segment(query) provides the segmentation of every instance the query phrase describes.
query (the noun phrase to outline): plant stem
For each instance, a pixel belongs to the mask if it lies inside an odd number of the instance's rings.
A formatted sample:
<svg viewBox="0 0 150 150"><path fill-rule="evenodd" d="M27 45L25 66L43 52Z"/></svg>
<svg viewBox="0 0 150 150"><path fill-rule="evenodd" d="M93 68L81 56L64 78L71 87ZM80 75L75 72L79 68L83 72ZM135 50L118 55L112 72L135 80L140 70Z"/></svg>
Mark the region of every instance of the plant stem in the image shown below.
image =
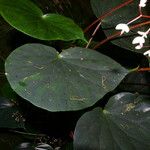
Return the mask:
<svg viewBox="0 0 150 150"><path fill-rule="evenodd" d="M140 68L136 71L140 72L143 72L150 71L150 67L146 67L148 68Z"/></svg>
<svg viewBox="0 0 150 150"><path fill-rule="evenodd" d="M93 38L98 30L101 24L101 21L97 26L92 34L92 35L86 46L86 48L88 48L90 44L93 39Z"/></svg>
<svg viewBox="0 0 150 150"><path fill-rule="evenodd" d="M142 17L142 15L139 15L139 16L128 22L127 25L128 25L134 22Z"/></svg>
<svg viewBox="0 0 150 150"><path fill-rule="evenodd" d="M150 18L150 16L146 15L142 15L142 18Z"/></svg>
<svg viewBox="0 0 150 150"><path fill-rule="evenodd" d="M120 35L120 32L118 32L108 37L97 44L95 46L93 49L96 49L107 42L115 38Z"/></svg>
<svg viewBox="0 0 150 150"><path fill-rule="evenodd" d="M100 21L106 17L110 15L117 10L133 2L135 0L129 0L113 8L104 14L99 17L97 18L99 19L97 19L88 26L84 31L85 33L91 29L91 27L93 27L96 23Z"/></svg>
<svg viewBox="0 0 150 150"><path fill-rule="evenodd" d="M135 29L142 26L150 24L150 21L147 21L140 23L132 26L131 28L130 26L130 30Z"/></svg>
<svg viewBox="0 0 150 150"><path fill-rule="evenodd" d="M108 37L97 44L95 46L93 49L96 49L107 42L119 36L120 34L120 32L118 32ZM150 21L145 21L147 22L144 22L134 25L130 27L130 30L135 29L142 26L150 24Z"/></svg>

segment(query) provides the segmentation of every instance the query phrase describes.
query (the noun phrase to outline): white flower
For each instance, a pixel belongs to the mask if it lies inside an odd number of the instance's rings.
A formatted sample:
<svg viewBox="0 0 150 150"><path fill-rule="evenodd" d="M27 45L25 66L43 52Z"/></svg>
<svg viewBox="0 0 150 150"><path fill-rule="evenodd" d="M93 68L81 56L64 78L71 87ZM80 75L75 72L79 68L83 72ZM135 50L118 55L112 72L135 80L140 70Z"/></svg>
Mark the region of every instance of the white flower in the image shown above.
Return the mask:
<svg viewBox="0 0 150 150"><path fill-rule="evenodd" d="M139 7L145 7L146 5L147 0L140 0Z"/></svg>
<svg viewBox="0 0 150 150"><path fill-rule="evenodd" d="M150 50L149 50L145 52L144 51L144 55L148 55L150 58Z"/></svg>
<svg viewBox="0 0 150 150"><path fill-rule="evenodd" d="M121 30L121 34L120 34L121 36L124 32L128 33L130 30L127 24L121 23L117 25L115 29L117 30Z"/></svg>
<svg viewBox="0 0 150 150"><path fill-rule="evenodd" d="M143 32L139 31L137 33L142 36L142 37L147 38L147 32Z"/></svg>
<svg viewBox="0 0 150 150"><path fill-rule="evenodd" d="M135 38L134 38L132 42L132 44L140 44L136 46L135 49L141 49L142 48L144 43L145 43L145 40L143 36L139 36Z"/></svg>
<svg viewBox="0 0 150 150"><path fill-rule="evenodd" d="M137 49L142 49L143 45L142 43L142 45L138 45L134 48Z"/></svg>

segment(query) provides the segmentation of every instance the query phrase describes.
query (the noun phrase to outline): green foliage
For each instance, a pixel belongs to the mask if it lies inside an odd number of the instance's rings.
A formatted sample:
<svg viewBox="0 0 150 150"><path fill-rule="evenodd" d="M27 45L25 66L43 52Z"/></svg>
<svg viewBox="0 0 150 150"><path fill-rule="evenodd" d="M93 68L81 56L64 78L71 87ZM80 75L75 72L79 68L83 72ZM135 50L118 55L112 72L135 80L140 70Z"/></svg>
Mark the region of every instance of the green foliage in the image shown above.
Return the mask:
<svg viewBox="0 0 150 150"><path fill-rule="evenodd" d="M111 98L103 111L101 108L96 108L93 110L84 114L79 120L76 127L75 131L74 144L75 149L85 150L84 149L90 150L94 149L95 150L104 150L102 149L109 150L117 150L121 149L132 150L134 149L139 150L144 149L142 150L147 150L148 147L150 147L150 143L149 142L150 136L149 132L150 128L150 117L149 119L150 111L149 113L150 105L150 97L145 96L141 95L139 96L135 94L127 93L119 93Z"/></svg>
<svg viewBox="0 0 150 150"><path fill-rule="evenodd" d="M62 111L77 110L85 108L91 106L95 103L107 93L115 88L125 76L129 72L120 65L108 57L101 54L93 50L82 48L76 47L65 50L59 54L54 48L39 44L27 44L21 47L20 47L13 51L6 61L5 68L7 74L7 78L12 87L18 94L32 103L37 106L46 109L50 111ZM16 67L18 70L16 73Z"/></svg>
<svg viewBox="0 0 150 150"><path fill-rule="evenodd" d="M137 31L146 31L150 23L146 19L150 19L147 9L142 8L142 20L136 20L135 24L129 25L127 23L139 15L138 3L141 1L103 0L76 1L72 0L63 1L35 0L0 0L0 39L0 148L12 150L31 149L40 149L51 150L55 149L96 150L148 150L150 146L149 142L150 136L149 132L150 128L150 91L150 71L149 64L150 60L134 52L146 52L148 45L142 49L137 51L132 43L133 38L137 36ZM120 23L124 23L132 32L120 36L120 32L116 31L115 28ZM65 133L62 138L64 141L56 139L52 136L62 136L55 132L57 128ZM87 22L93 20L95 14L99 19L87 27ZM145 36L146 42L143 44L149 44L148 33ZM83 31L75 22L82 26L87 28ZM96 42L100 39L102 39L101 43ZM90 4L94 13L90 9ZM108 40L112 42L107 44ZM85 39L84 33L88 41ZM100 24L102 28L99 28Z"/></svg>
<svg viewBox="0 0 150 150"><path fill-rule="evenodd" d="M116 32L115 28L117 24L122 23L127 23L139 15L138 8L138 6L139 0L135 1L135 2L125 6L120 9L116 8L116 6L120 5L124 2L121 0L115 0L117 1L109 0L101 0L103 1L97 0L91 0L91 4L94 14L98 17L107 13L112 9L114 9L112 14L105 17L102 20L102 26L103 30L107 37L108 37L116 33ZM113 39L111 42L116 45L125 49L126 49L137 52L142 53L145 51L145 48L140 50L136 50L134 45L132 43L133 38L138 35L137 34L136 32L141 30L144 31L148 29L149 28L149 24L141 27L140 27L137 29L132 30L132 32L117 38ZM150 43L149 39L148 38L145 44L147 45ZM146 14L150 11L144 9L144 13ZM139 21L135 21L137 22L129 26L136 25L138 22L139 24ZM147 19L143 19L142 22L147 21ZM98 7L101 6L103 7Z"/></svg>
<svg viewBox="0 0 150 150"><path fill-rule="evenodd" d="M13 1L5 0L0 0L0 13L4 18L7 22L15 28L24 33L33 37L43 40L62 40L66 41L78 39L82 39L82 40L86 41L83 34L82 30L70 19L60 15L56 14L44 14L40 8L39 8L33 3L29 0L11 0Z"/></svg>

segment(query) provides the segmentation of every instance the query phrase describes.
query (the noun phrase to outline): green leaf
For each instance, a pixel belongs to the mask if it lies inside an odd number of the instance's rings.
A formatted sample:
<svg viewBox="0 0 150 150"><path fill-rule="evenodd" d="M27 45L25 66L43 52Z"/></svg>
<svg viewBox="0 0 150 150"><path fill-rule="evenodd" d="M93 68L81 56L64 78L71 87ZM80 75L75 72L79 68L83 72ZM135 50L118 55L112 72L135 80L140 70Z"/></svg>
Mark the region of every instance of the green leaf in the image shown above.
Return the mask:
<svg viewBox="0 0 150 150"><path fill-rule="evenodd" d="M134 92L146 95L150 95L150 72L146 71L144 72L133 72L127 75L121 83L118 88L119 88L119 91L123 91Z"/></svg>
<svg viewBox="0 0 150 150"><path fill-rule="evenodd" d="M117 25L118 22L126 22L134 17L136 17L138 14L138 9L135 9L135 6L137 6L139 2L138 1L134 2L129 3L131 4L125 5L125 6L118 9L116 9L116 7L126 2L123 0L119 0L115 1L111 0L101 0L103 1L95 0L90 0L91 4L94 14L98 17L107 13L111 10L115 8L116 10L117 11L113 10L113 13L112 13L103 19L102 22L108 21L107 22L107 27L110 27L111 26L111 22L109 21L114 21L112 22L114 26L115 21ZM128 13L129 14L130 12L130 16L125 15ZM132 10L128 10L128 8L132 8ZM116 14L121 14L118 16L116 16ZM133 10L135 10L134 14L133 12L132 14Z"/></svg>
<svg viewBox="0 0 150 150"><path fill-rule="evenodd" d="M80 39L86 41L84 37L83 33L80 27L79 27L70 19L66 17L56 14L44 14L41 9L36 6L35 4L28 0L10 0L12 1L6 0L0 0L0 12L4 19L11 25L18 30L26 34L39 39L44 40L62 40L66 41Z"/></svg>
<svg viewBox="0 0 150 150"><path fill-rule="evenodd" d="M119 93L111 98L106 106L104 110L97 108L91 111L86 113L80 118L78 122L75 130L74 143L75 150L103 150L148 150L150 147L149 139L150 139L150 112L150 97L141 95L139 96L135 94L127 93Z"/></svg>
<svg viewBox="0 0 150 150"><path fill-rule="evenodd" d="M124 6L124 7L118 9L109 14L108 16L101 20L103 30L107 37L112 36L112 35L117 33L118 31L114 28L120 23L125 23L125 24L132 20L139 15L138 8L139 0L137 1L133 1L129 4ZM149 23L148 25L142 26L131 30L128 34L124 34L121 36L119 36L111 41L114 44L125 49L126 49L140 53L146 52L147 48L143 48L139 50L135 49L135 45L132 44L133 39L137 36L138 36L137 31L141 31L146 32L149 28ZM115 0L117 1L111 0L91 0L91 5L94 13L97 17L102 16L107 13L111 11L109 10L114 10L114 7L116 10L117 6L118 6L126 2L123 0ZM146 20L144 19L142 20L140 19L129 25L129 27L133 26L133 25L147 21L147 18ZM149 11L144 8L142 11L144 15L149 15ZM147 37L145 44L143 45L149 45L150 40Z"/></svg>
<svg viewBox="0 0 150 150"><path fill-rule="evenodd" d="M0 97L0 128L24 128L24 119L16 105L13 101Z"/></svg>
<svg viewBox="0 0 150 150"><path fill-rule="evenodd" d="M61 1L45 0L31 0L34 2L45 12L51 12L58 13L62 15L66 16L73 19L74 21L82 27L84 27L90 24L91 20L91 19L88 18L93 18L93 13L91 8L90 1L84 0L67 0Z"/></svg>
<svg viewBox="0 0 150 150"><path fill-rule="evenodd" d="M125 76L129 72L127 70L110 58L95 51L94 50L76 47L65 50L59 54L54 48L39 44L27 44L20 47L15 50L11 54L7 59L5 65L5 69L7 76L7 78L12 88L21 96L35 105L42 108L46 109L50 111L66 111L83 109L93 105L108 92L114 89L120 82Z"/></svg>

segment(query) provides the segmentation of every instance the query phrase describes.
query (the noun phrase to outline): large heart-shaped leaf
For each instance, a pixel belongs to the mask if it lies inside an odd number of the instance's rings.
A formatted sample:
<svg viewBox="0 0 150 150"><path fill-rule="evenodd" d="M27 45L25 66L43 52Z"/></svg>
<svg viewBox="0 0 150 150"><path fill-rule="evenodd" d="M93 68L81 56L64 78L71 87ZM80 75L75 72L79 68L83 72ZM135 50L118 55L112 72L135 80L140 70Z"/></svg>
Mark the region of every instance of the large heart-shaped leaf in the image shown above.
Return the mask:
<svg viewBox="0 0 150 150"><path fill-rule="evenodd" d="M29 0L10 0L12 1L6 0L0 0L0 12L4 19L15 28L22 32L27 34L33 37L44 40L63 40L67 41L70 40L81 39L85 40L82 30L70 19L60 15L56 14L44 14L40 8L39 8L33 3Z"/></svg>
<svg viewBox="0 0 150 150"><path fill-rule="evenodd" d="M53 111L62 111L77 110L85 108L90 106L97 102L101 98L108 92L114 89L120 82L125 76L129 72L127 70L113 60L108 57L97 52L93 50L82 48L77 47L68 49L59 54L54 48L39 44L27 44L14 50L11 54L7 59L5 67L7 78L10 83L12 88L21 96L29 101L35 105L48 110Z"/></svg>
<svg viewBox="0 0 150 150"><path fill-rule="evenodd" d="M111 98L106 106L104 110L97 108L91 111L84 114L80 119L77 124L75 131L75 137L74 146L76 150L113 150L148 150L150 146L149 140L150 138L150 97L146 96L139 96L129 93L119 93Z"/></svg>
<svg viewBox="0 0 150 150"><path fill-rule="evenodd" d="M111 13L106 17L101 20L102 22L102 27L107 37L112 36L112 35L117 33L118 31L115 30L116 25L120 23L127 23L132 20L139 15L138 9L139 1L140 0L135 1L131 1L128 3L129 1L119 0L113 1L115 0L91 0L91 3L93 11L97 17L101 16L113 10L113 12ZM120 47L133 51L135 51L141 53L145 52L147 48L143 48L140 50L135 49L135 45L132 44L133 39L137 36L137 31L142 31L144 32L148 30L149 28L149 24L141 27L139 27L122 36L117 35L119 36L116 39L112 40L112 42ZM139 19L139 20L130 25L131 26L140 22L149 21L146 19ZM143 15L144 14L150 15L148 9L144 8L142 8ZM149 45L149 39L146 39L145 45ZM123 5L124 5L123 7L120 6ZM125 6L124 4L126 4ZM119 5L120 7L118 7Z"/></svg>
<svg viewBox="0 0 150 150"><path fill-rule="evenodd" d="M13 101L5 99L5 98L0 97L0 128L24 128L24 119L16 105Z"/></svg>

